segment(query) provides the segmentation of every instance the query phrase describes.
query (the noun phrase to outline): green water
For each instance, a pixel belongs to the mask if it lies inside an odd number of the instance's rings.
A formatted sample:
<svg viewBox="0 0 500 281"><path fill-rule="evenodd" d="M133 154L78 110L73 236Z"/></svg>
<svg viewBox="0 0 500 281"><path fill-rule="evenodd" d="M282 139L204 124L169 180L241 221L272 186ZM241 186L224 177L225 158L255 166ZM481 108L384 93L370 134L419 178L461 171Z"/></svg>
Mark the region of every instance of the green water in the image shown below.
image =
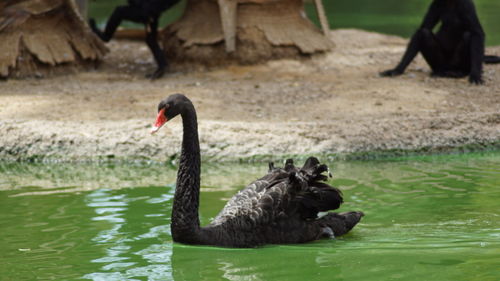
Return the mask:
<svg viewBox="0 0 500 281"><path fill-rule="evenodd" d="M255 249L230 249L181 245L172 242L169 225L175 178L175 166L34 164L0 163L0 280L262 280L490 280L500 280L500 153L491 153L373 161L335 162L330 164L335 175L330 183L341 188L346 196L342 210L363 210L367 216L350 234L343 237L298 245L273 245ZM208 223L234 193L266 170L266 164L203 165L200 217L203 224Z"/></svg>
<svg viewBox="0 0 500 281"><path fill-rule="evenodd" d="M429 0L380 0L376 1L372 0L323 0L324 5L331 28L357 28L384 33L397 35L408 37L414 32L421 22L426 11L431 1ZM500 25L500 1L494 0L474 0L480 20L487 35L486 42L487 45L500 45L500 34L497 29ZM126 4L126 0L111 0L109 1L90 1L90 16L97 18L102 25L106 20L116 5ZM185 5L185 0L164 14L161 21L162 26L175 20L181 15ZM316 13L311 1L306 4L306 10L309 16L314 22L318 23ZM125 26L134 26L125 22Z"/></svg>

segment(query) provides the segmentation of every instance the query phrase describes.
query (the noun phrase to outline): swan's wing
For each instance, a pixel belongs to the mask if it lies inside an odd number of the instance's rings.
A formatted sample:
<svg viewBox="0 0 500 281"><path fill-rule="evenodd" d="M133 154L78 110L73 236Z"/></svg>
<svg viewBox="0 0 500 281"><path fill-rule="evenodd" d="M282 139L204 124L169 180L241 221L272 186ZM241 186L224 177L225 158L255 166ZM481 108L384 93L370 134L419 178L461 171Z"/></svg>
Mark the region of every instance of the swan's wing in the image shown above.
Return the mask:
<svg viewBox="0 0 500 281"><path fill-rule="evenodd" d="M255 224L265 216L263 211L268 208L262 208L266 205L273 205L274 201L286 197L286 194L281 186L276 186L272 187L271 184L276 183L272 180L277 177L269 174L253 182L233 196L221 211L214 219L210 225L218 225L234 219L242 219L253 225ZM280 207L278 203L274 210ZM274 172L278 173L279 171Z"/></svg>
<svg viewBox="0 0 500 281"><path fill-rule="evenodd" d="M281 219L315 219L319 211L326 211L338 208L342 202L341 191L323 182L328 178L321 173L328 171L327 165L320 165L318 159L310 157L302 168L296 168L291 161L287 161L285 167L276 169L271 166L268 174L252 183L231 198L223 209L212 222L211 225L218 225L226 223L237 224L237 228L248 229L264 225L268 225Z"/></svg>

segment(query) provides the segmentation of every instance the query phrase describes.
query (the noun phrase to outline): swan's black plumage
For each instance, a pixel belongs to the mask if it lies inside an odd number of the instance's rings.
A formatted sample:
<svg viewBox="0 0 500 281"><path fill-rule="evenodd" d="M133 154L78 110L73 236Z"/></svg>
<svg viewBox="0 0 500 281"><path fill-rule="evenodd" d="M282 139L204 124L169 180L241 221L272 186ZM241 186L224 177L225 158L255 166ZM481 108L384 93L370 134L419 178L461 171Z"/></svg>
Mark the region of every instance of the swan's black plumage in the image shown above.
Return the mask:
<svg viewBox="0 0 500 281"><path fill-rule="evenodd" d="M174 241L191 244L200 244L230 247L253 247L266 244L301 243L325 237L338 236L345 234L355 226L363 216L363 212L329 213L319 219L317 213L337 209L343 201L341 190L326 184L328 167L313 157L309 158L302 167L296 167L291 160L287 160L283 168L277 168L271 163L267 174L249 185L232 197L222 210L209 225L201 228L198 215L200 182L200 155L196 114L193 104L183 95L175 93L160 103L158 107L159 112L155 131L167 121L180 114L183 121L184 132L171 224L172 234Z"/></svg>

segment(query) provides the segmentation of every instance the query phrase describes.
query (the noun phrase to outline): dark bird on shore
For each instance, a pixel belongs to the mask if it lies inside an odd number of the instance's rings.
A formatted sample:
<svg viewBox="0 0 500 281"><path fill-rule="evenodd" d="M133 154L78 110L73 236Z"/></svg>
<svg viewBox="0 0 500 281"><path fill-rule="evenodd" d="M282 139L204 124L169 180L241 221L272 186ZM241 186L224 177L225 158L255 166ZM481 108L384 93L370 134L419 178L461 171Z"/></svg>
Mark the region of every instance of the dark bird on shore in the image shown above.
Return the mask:
<svg viewBox="0 0 500 281"><path fill-rule="evenodd" d="M232 197L221 211L209 225L201 228L198 214L200 187L200 151L196 111L191 101L182 94L173 94L158 104L158 114L152 132L158 131L163 124L180 114L183 126L182 150L180 160L172 212L171 225L173 241L189 244L210 245L229 247L254 247L266 244L302 243L326 237L339 236L348 233L360 220L364 213L358 211L341 213L330 212L319 218L317 213L337 209L343 201L341 191L325 183L327 176L323 174L328 172L328 167L313 157L308 158L303 167L295 167L292 160L287 160L283 168L276 168L271 162L267 174L249 185Z"/></svg>
<svg viewBox="0 0 500 281"><path fill-rule="evenodd" d="M168 64L164 52L160 47L158 43L158 30L159 18L163 12L180 2L180 0L128 0L128 5L118 6L115 8L107 23L104 31L99 30L97 27L94 19L89 19L89 24L91 28L102 40L106 42L110 41L121 22L125 20L144 24L146 33L146 43L152 53L157 64L157 69L152 74L148 74L147 77L154 79L162 77L167 70Z"/></svg>

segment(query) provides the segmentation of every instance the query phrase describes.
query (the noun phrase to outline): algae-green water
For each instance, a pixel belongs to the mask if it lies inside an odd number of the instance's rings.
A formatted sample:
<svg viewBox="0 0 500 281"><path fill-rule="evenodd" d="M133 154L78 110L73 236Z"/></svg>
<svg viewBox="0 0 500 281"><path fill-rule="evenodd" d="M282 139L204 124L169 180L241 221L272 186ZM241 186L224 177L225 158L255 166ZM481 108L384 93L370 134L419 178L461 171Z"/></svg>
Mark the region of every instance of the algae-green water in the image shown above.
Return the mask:
<svg viewBox="0 0 500 281"><path fill-rule="evenodd" d="M416 157L404 159L365 161L332 161L330 166L334 176L329 182L344 191L345 203L340 210L363 210L366 215L349 235L298 245L272 245L251 249L232 249L184 245L172 242L169 226L176 170L174 165L104 165L0 163L0 280L280 280L477 280L500 280L500 152L477 154ZM229 198L247 183L266 172L267 164L203 164L200 219L204 225L215 216Z"/></svg>
<svg viewBox="0 0 500 281"><path fill-rule="evenodd" d="M384 33L398 35L408 38L413 34L422 21L424 15L432 0L375 0L323 0L324 6L331 28L357 28ZM497 27L500 26L500 1L494 0L473 0L476 6L477 12L486 34L486 45L500 45L500 34ZM125 4L126 0L110 0L108 1L89 1L90 7L89 13L91 17L95 17L99 23L103 24L117 5ZM161 27L180 17L185 5L185 0L166 12L165 12L161 20ZM312 1L305 1L307 14L315 23L319 23L317 17ZM124 23L125 26L138 26L128 23Z"/></svg>

